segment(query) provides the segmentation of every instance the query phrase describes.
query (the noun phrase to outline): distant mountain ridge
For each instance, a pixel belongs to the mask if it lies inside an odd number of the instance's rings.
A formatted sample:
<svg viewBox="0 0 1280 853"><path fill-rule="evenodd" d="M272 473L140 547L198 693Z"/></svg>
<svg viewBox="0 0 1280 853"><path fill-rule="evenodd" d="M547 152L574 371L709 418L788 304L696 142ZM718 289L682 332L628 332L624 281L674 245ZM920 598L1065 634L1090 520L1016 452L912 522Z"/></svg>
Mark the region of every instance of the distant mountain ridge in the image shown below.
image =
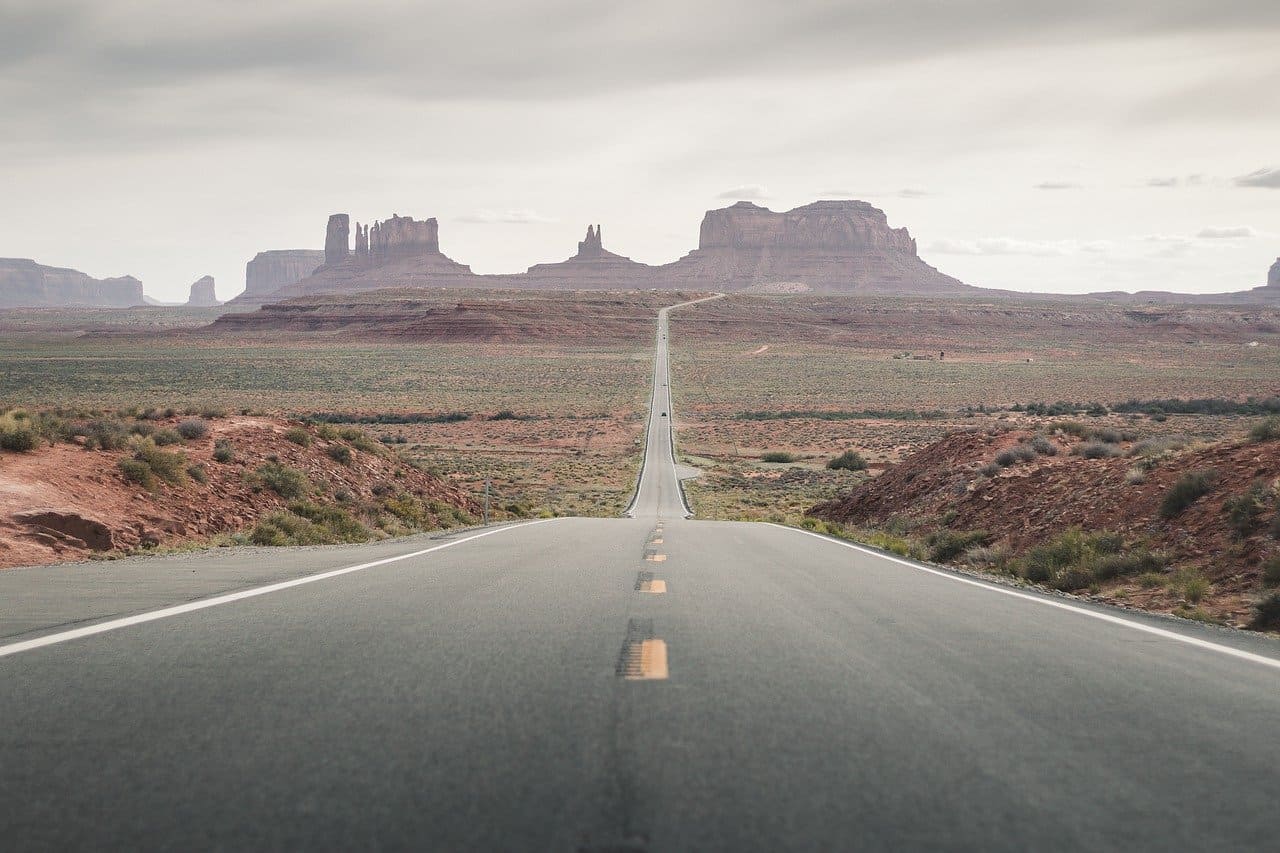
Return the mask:
<svg viewBox="0 0 1280 853"><path fill-rule="evenodd" d="M42 265L30 259L0 258L0 308L89 306L94 307L131 307L145 304L141 281L131 276L97 279L77 270Z"/></svg>
<svg viewBox="0 0 1280 853"><path fill-rule="evenodd" d="M916 242L905 228L891 228L884 212L863 201L820 201L781 213L746 202L705 213L697 249L671 264L650 266L604 249L601 226L590 226L575 255L562 262L537 264L520 274L478 275L440 251L437 220L396 216L370 227L357 224L354 252L351 247L348 214L333 214L326 227L325 263L311 275L270 293L246 291L237 302L271 302L306 295L399 287L473 287L557 289L714 289L731 291L776 286L836 292L949 296L984 292L936 270L918 257Z"/></svg>

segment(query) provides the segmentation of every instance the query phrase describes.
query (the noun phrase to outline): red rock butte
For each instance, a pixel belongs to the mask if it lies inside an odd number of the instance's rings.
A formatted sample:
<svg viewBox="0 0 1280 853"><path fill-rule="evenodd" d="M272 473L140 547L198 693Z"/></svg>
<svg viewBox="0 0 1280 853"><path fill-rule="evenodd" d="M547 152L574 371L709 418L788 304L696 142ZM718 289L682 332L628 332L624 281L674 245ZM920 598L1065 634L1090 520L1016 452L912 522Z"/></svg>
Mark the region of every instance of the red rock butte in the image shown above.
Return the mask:
<svg viewBox="0 0 1280 853"><path fill-rule="evenodd" d="M438 220L397 216L366 226L356 223L353 250L349 215L333 214L327 223L324 262L310 275L266 293L251 287L236 301L267 302L320 293L338 293L401 287L472 287L577 290L587 289L788 290L947 296L982 292L936 270L919 258L915 241L905 228L891 228L884 212L863 201L820 201L781 213L746 202L705 213L697 248L672 264L649 266L604 248L601 225L589 226L576 254L561 262L537 264L520 274L478 275L440 251Z"/></svg>

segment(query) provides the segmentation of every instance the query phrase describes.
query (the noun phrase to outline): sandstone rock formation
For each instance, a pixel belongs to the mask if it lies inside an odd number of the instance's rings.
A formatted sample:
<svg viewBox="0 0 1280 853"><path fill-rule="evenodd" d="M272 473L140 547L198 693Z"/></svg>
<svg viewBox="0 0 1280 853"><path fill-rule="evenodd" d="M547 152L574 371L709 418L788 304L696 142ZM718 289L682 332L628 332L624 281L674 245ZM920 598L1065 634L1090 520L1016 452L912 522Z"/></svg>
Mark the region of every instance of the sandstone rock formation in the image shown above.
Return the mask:
<svg viewBox="0 0 1280 853"><path fill-rule="evenodd" d="M222 303L216 298L214 277L206 275L191 284L189 298L186 304L190 307L215 307Z"/></svg>
<svg viewBox="0 0 1280 853"><path fill-rule="evenodd" d="M366 229L367 253L372 264L388 264L400 259L439 254L438 223L435 218L429 218L424 221L417 221L409 217L403 217L393 214L391 219L374 223L371 229Z"/></svg>
<svg viewBox="0 0 1280 853"><path fill-rule="evenodd" d="M657 268L637 262L604 249L602 242L602 227L589 225L584 239L578 243L577 254L563 262L533 265L523 274L504 276L485 276L490 279L500 279L503 287L576 290L597 289L646 289L658 286L656 277Z"/></svg>
<svg viewBox="0 0 1280 853"><path fill-rule="evenodd" d="M69 306L130 307L144 304L142 283L131 276L98 280L76 270L41 265L30 259L0 258L0 308L21 307L62 307Z"/></svg>
<svg viewBox="0 0 1280 853"><path fill-rule="evenodd" d="M1267 286L1272 287L1280 288L1280 257L1276 261L1269 271Z"/></svg>
<svg viewBox="0 0 1280 853"><path fill-rule="evenodd" d="M778 283L800 284L821 291L920 295L961 295L982 292L936 270L918 258L916 243L905 228L890 229L884 212L863 201L819 201L781 214L745 201L725 209L709 211L702 222L698 249L662 269L665 278L682 286L734 290L760 287Z"/></svg>
<svg viewBox="0 0 1280 853"><path fill-rule="evenodd" d="M340 264L348 258L350 238L350 222L348 213L331 214L328 221L325 244L325 265L331 265Z"/></svg>
<svg viewBox="0 0 1280 853"><path fill-rule="evenodd" d="M324 250L291 249L259 252L246 266L245 295L249 297L263 297L310 275L326 261Z"/></svg>

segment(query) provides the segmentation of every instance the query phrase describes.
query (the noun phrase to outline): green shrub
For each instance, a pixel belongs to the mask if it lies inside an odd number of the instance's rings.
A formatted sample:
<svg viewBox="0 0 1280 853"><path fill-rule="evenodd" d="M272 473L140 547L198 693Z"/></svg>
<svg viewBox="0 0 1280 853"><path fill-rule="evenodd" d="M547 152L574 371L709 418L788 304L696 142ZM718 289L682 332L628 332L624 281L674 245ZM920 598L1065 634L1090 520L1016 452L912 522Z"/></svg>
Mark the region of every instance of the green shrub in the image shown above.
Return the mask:
<svg viewBox="0 0 1280 853"><path fill-rule="evenodd" d="M1255 614L1251 626L1256 629L1265 630L1280 630L1280 591L1265 595L1255 606Z"/></svg>
<svg viewBox="0 0 1280 853"><path fill-rule="evenodd" d="M1262 442L1280 439L1280 417L1270 417L1254 425L1250 431L1249 436L1251 441L1256 442Z"/></svg>
<svg viewBox="0 0 1280 853"><path fill-rule="evenodd" d="M180 444L183 440L182 436L175 430L166 428L155 431L151 437L155 444L159 446L166 446Z"/></svg>
<svg viewBox="0 0 1280 853"><path fill-rule="evenodd" d="M827 468L833 470L840 470L861 471L867 468L868 464L864 458L855 450L847 450L839 456L832 459L826 464Z"/></svg>
<svg viewBox="0 0 1280 853"><path fill-rule="evenodd" d="M193 480L201 484L207 484L209 479L207 471L203 465L197 464L187 468L187 475Z"/></svg>
<svg viewBox="0 0 1280 853"><path fill-rule="evenodd" d="M0 415L0 449L12 452L28 452L37 448L41 440L38 424L25 412L21 410L15 410Z"/></svg>
<svg viewBox="0 0 1280 853"><path fill-rule="evenodd" d="M327 448L326 453L330 458L344 465L350 465L352 461L353 457L351 449L344 445L335 444Z"/></svg>
<svg viewBox="0 0 1280 853"><path fill-rule="evenodd" d="M979 473L988 477L995 477L1001 469L999 464L993 461L984 465L979 469Z"/></svg>
<svg viewBox="0 0 1280 853"><path fill-rule="evenodd" d="M338 439L338 430L332 426L326 423L321 423L316 426L316 433L322 440L329 441L334 441Z"/></svg>
<svg viewBox="0 0 1280 853"><path fill-rule="evenodd" d="M312 442L310 435L306 430L300 427L293 427L285 432L284 436L286 440L302 447L309 447Z"/></svg>
<svg viewBox="0 0 1280 853"><path fill-rule="evenodd" d="M1121 452L1115 444L1096 441L1089 441L1077 447L1073 451L1075 455L1079 455L1086 459L1097 459L1113 457L1119 455Z"/></svg>
<svg viewBox="0 0 1280 853"><path fill-rule="evenodd" d="M1199 603L1211 588L1207 579L1203 577L1197 569L1183 569L1174 575L1173 584L1176 590L1190 603Z"/></svg>
<svg viewBox="0 0 1280 853"><path fill-rule="evenodd" d="M1179 515L1200 498L1211 490L1216 479L1216 473L1211 469L1184 473L1173 485L1165 495L1160 508L1160 516L1165 519L1171 519Z"/></svg>
<svg viewBox="0 0 1280 853"><path fill-rule="evenodd" d="M518 420L524 419L511 410L501 410L487 419L491 421Z"/></svg>
<svg viewBox="0 0 1280 853"><path fill-rule="evenodd" d="M791 463L795 462L797 457L793 454L782 451L770 451L761 455L761 461L768 463Z"/></svg>
<svg viewBox="0 0 1280 853"><path fill-rule="evenodd" d="M1065 421L1054 424L1055 428L1065 434L1079 438L1083 438L1089 434L1090 428L1083 424L1077 421Z"/></svg>
<svg viewBox="0 0 1280 853"><path fill-rule="evenodd" d="M129 437L129 432L122 423L112 420L98 419L74 430L85 437L84 446L88 449L113 450L121 449L128 445Z"/></svg>
<svg viewBox="0 0 1280 853"><path fill-rule="evenodd" d="M1087 534L1079 528L1070 528L1048 542L1030 549L1017 566L1018 574L1030 581L1047 585L1065 591L1081 589L1098 582L1121 576L1155 572L1164 568L1164 557L1139 547L1126 552L1123 539L1119 534L1107 531Z"/></svg>
<svg viewBox="0 0 1280 853"><path fill-rule="evenodd" d="M1262 570L1262 582L1265 587L1275 587L1280 586L1280 553L1272 556L1263 563Z"/></svg>
<svg viewBox="0 0 1280 853"><path fill-rule="evenodd" d="M1254 484L1250 489L1239 495L1228 498L1224 503L1223 509L1227 514L1229 523L1239 536L1244 537L1248 535L1260 526L1268 494L1266 487L1260 484Z"/></svg>
<svg viewBox="0 0 1280 853"><path fill-rule="evenodd" d="M187 458L183 453L161 450L149 439L140 439L135 446L135 459L148 465L155 477L171 485L180 485L186 481Z"/></svg>
<svg viewBox="0 0 1280 853"><path fill-rule="evenodd" d="M352 443L362 437L364 433L361 429L354 427L344 427L337 430L339 438Z"/></svg>
<svg viewBox="0 0 1280 853"><path fill-rule="evenodd" d="M205 421L201 419L189 419L183 421L177 425L176 430L182 439L189 441L205 437L209 431L209 424Z"/></svg>
<svg viewBox="0 0 1280 853"><path fill-rule="evenodd" d="M308 501L297 501L289 504L288 508L290 512L307 520L327 531L333 541L351 543L367 541L371 535L370 530L343 508L334 506L322 506Z"/></svg>
<svg viewBox="0 0 1280 853"><path fill-rule="evenodd" d="M250 479L253 485L272 490L285 499L296 499L305 495L311 487L306 475L300 470L275 462L267 462L258 467Z"/></svg>
<svg viewBox="0 0 1280 853"><path fill-rule="evenodd" d="M1037 435L1031 439L1030 446L1039 454L1045 456L1056 456L1059 451L1058 446L1045 436Z"/></svg>
<svg viewBox="0 0 1280 853"><path fill-rule="evenodd" d="M142 461L134 459L122 459L117 463L126 481L135 483L149 490L153 490L156 486L156 480L149 465Z"/></svg>
<svg viewBox="0 0 1280 853"><path fill-rule="evenodd" d="M233 462L235 458L235 453L234 446L227 439L222 439L215 442L212 458L219 463L226 464Z"/></svg>
<svg viewBox="0 0 1280 853"><path fill-rule="evenodd" d="M927 538L926 542L929 548L929 559L935 562L948 562L959 557L971 547L985 545L990 537L988 533L981 531L938 531Z"/></svg>

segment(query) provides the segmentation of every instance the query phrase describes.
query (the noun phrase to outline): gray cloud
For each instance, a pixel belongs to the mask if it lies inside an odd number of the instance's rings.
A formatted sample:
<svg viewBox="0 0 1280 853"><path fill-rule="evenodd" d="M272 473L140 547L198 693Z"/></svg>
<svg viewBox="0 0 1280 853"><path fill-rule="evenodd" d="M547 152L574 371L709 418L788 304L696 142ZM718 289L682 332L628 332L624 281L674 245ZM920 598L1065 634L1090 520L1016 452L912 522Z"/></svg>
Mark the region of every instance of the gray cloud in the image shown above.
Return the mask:
<svg viewBox="0 0 1280 853"><path fill-rule="evenodd" d="M1280 169L1260 169L1248 174L1234 178L1236 186L1273 189L1280 188Z"/></svg>
<svg viewBox="0 0 1280 853"><path fill-rule="evenodd" d="M1227 239L1250 238L1257 236L1257 232L1254 228L1247 226L1229 226L1227 227L1207 227L1199 231L1196 236L1200 239Z"/></svg>
<svg viewBox="0 0 1280 853"><path fill-rule="evenodd" d="M1051 182L1043 182L1035 185L1036 189L1053 191L1058 190L1073 190L1082 188L1081 184L1070 182Z"/></svg>
<svg viewBox="0 0 1280 853"><path fill-rule="evenodd" d="M511 209L503 211L497 211L486 209L481 209L470 214L457 217L456 221L474 224L543 224L559 222L556 218L542 215L535 211L526 209Z"/></svg>
<svg viewBox="0 0 1280 853"><path fill-rule="evenodd" d="M720 199L733 200L741 200L760 201L769 199L770 197L766 188L760 185L744 185L719 193L716 197Z"/></svg>

